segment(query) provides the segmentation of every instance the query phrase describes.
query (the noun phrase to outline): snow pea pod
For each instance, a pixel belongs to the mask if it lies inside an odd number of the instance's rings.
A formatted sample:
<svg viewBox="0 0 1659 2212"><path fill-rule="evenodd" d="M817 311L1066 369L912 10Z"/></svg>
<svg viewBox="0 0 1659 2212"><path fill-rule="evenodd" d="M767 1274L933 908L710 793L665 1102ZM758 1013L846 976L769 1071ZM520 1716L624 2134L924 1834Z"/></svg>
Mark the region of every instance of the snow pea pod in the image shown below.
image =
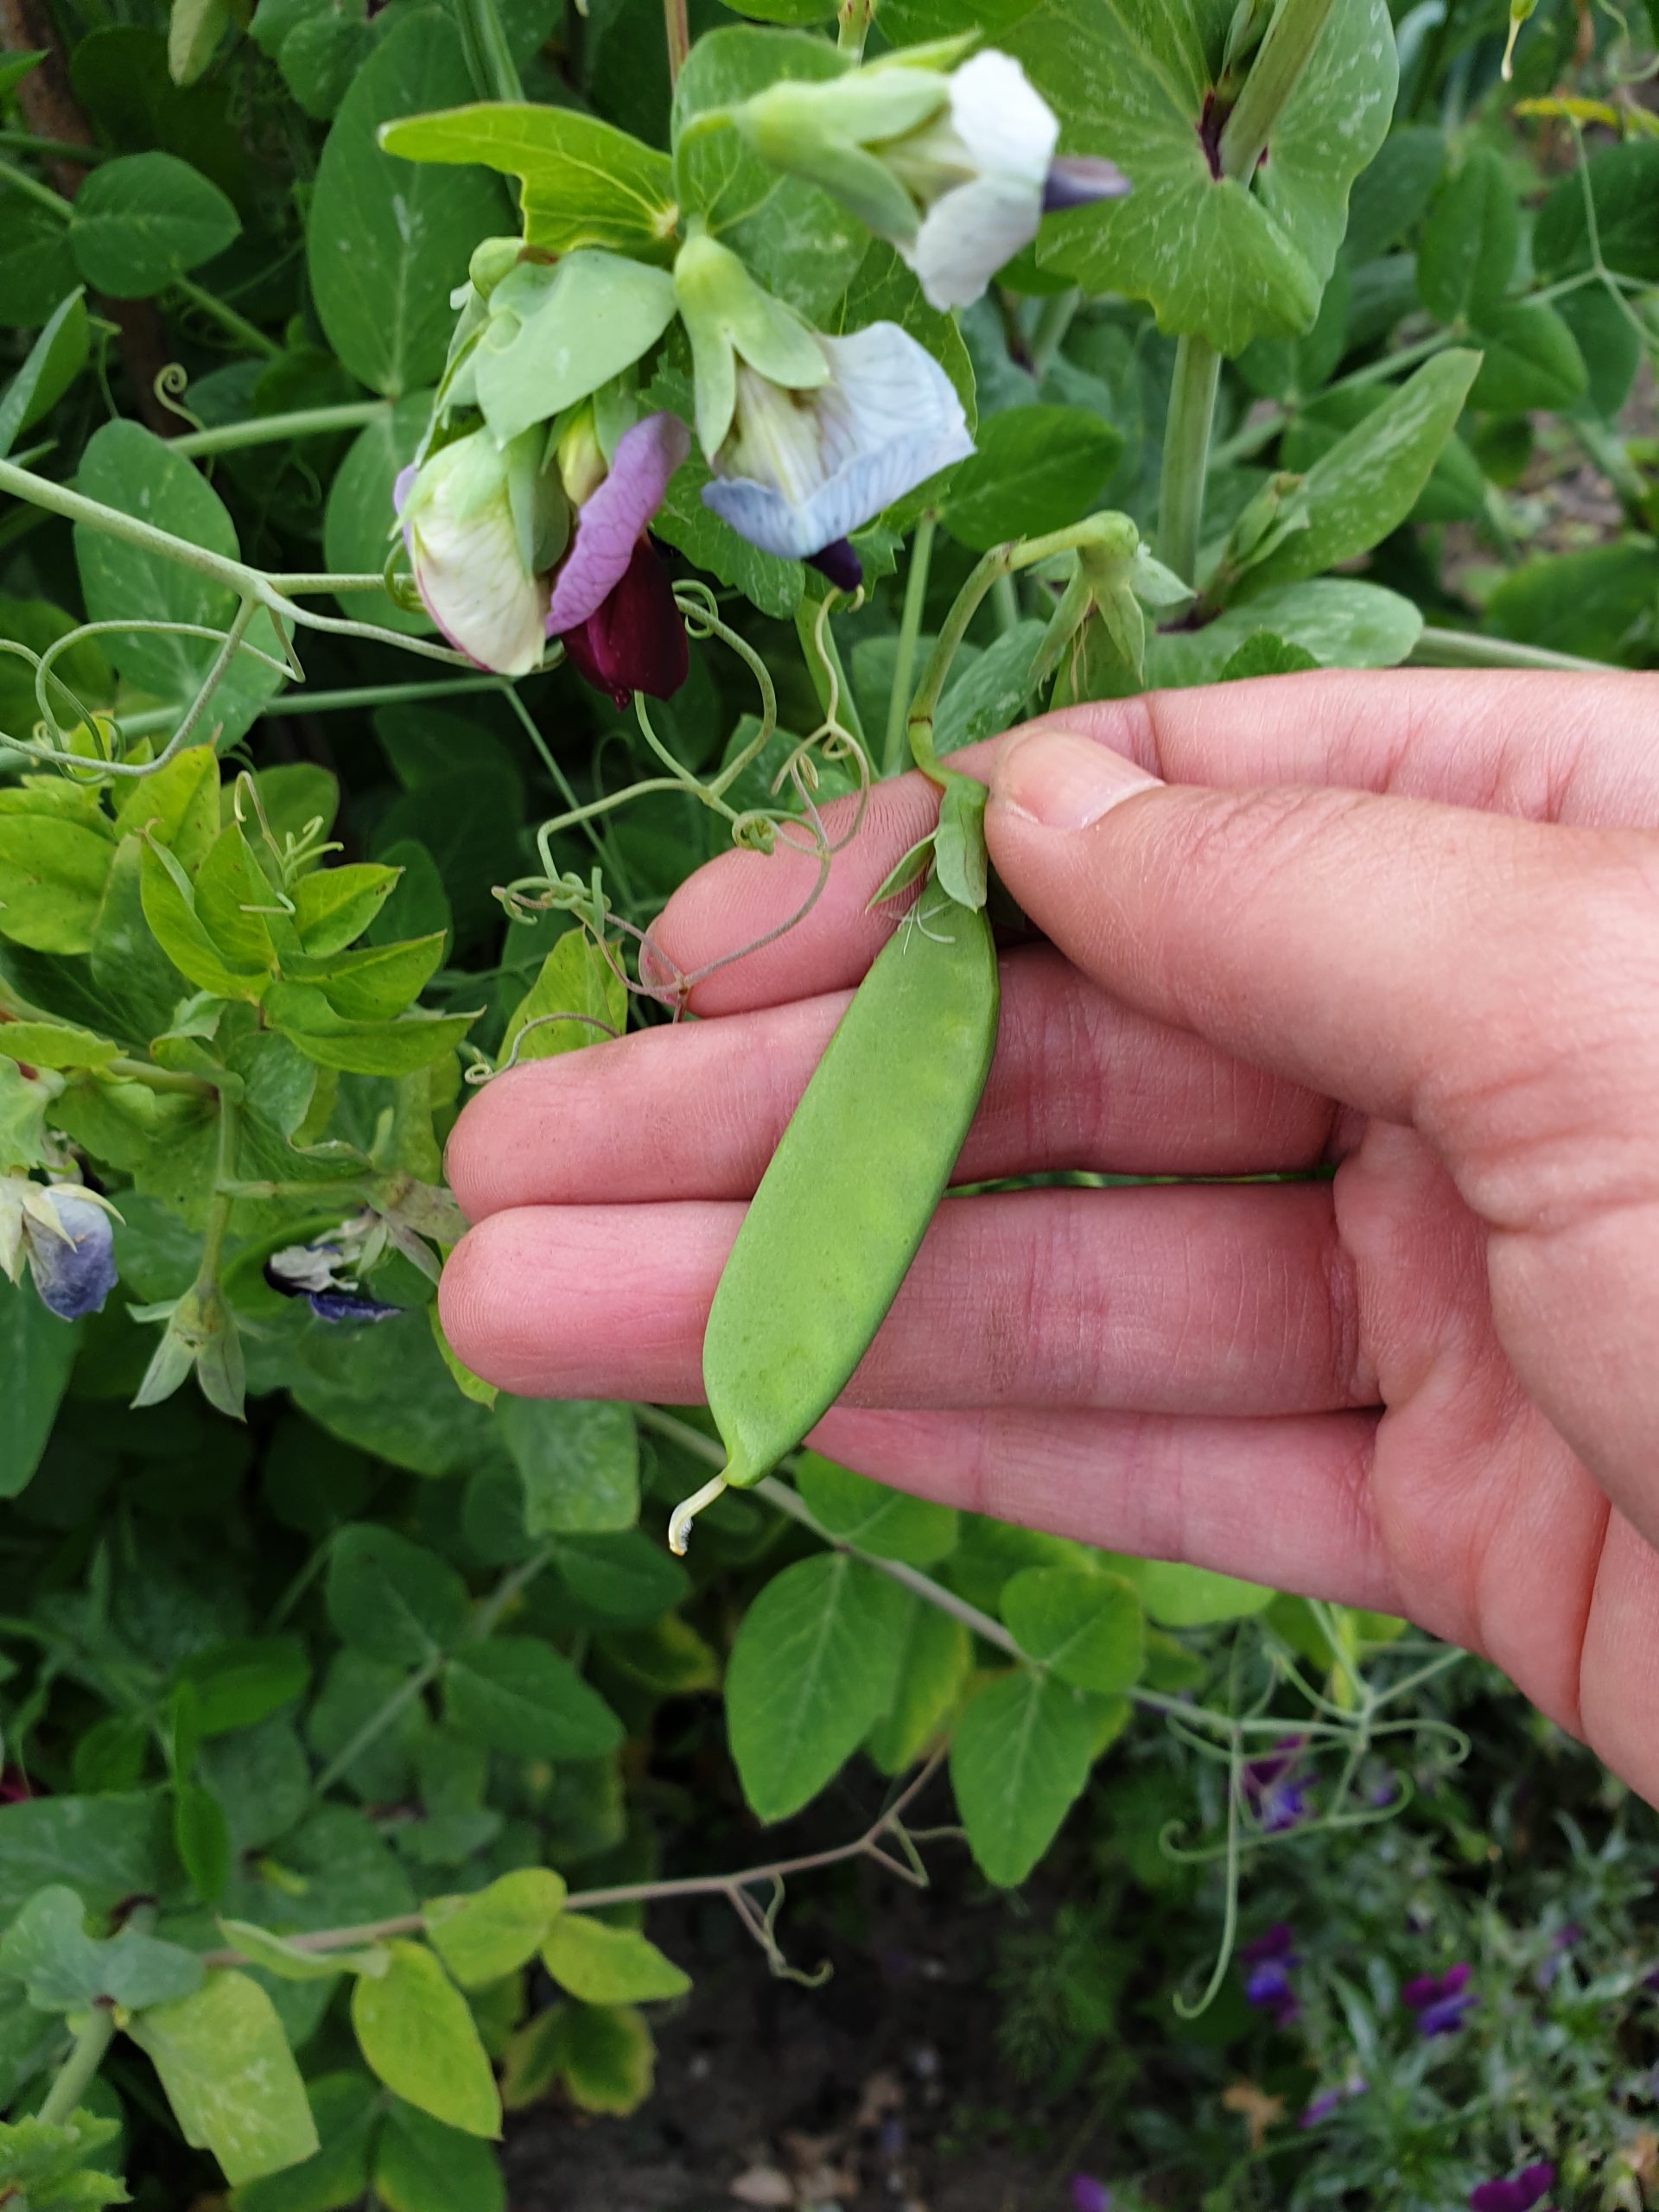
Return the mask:
<svg viewBox="0 0 1659 2212"><path fill-rule="evenodd" d="M670 1544L683 1552L691 1516L728 1484L750 1485L794 1448L842 1390L892 1305L945 1187L985 1084L996 1034L999 977L988 920L931 884L874 962L832 1036L761 1180L719 1282L704 1337L704 1391L728 1455L724 1474L679 1506L670 1524Z"/></svg>

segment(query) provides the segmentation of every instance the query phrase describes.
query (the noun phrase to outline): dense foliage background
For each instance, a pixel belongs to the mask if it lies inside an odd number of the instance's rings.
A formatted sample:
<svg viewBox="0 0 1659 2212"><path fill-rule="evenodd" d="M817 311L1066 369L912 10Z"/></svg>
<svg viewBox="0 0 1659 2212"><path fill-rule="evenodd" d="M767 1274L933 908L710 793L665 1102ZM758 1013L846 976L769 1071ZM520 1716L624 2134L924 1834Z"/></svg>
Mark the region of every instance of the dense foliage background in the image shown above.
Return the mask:
<svg viewBox="0 0 1659 2212"><path fill-rule="evenodd" d="M501 1398L456 1365L436 1325L432 1274L461 1226L440 1171L465 1078L666 1014L607 962L747 813L786 810L904 762L904 709L923 658L982 553L1119 510L1169 559L1157 493L1178 359L1225 357L1199 520L1197 613L1161 631L1129 585L1103 588L1037 684L1072 556L995 579L950 668L934 733L944 753L1041 702L1323 664L1659 665L1659 153L1652 20L1641 10L1541 0L1503 79L1498 0L1339 0L1259 189L1214 205L1211 94L1271 10L1192 3L1150 19L1111 0L883 0L868 52L975 27L1022 60L1077 150L1120 161L1134 199L1057 218L959 319L931 310L899 258L814 186L760 168L677 175L764 282L829 332L895 319L939 359L976 421L977 454L859 533L863 598L745 543L704 509L688 461L656 522L694 632L689 679L644 725L563 665L512 682L459 666L388 562L393 481L424 433L474 249L571 206L570 165L512 168L385 151L380 125L466 100L523 97L640 141L601 191L667 194L675 16L646 0L0 0L0 1178L30 1254L51 1236L16 1194L68 1175L114 1207L115 1293L79 1320L0 1276L0 2203L230 2202L240 2212L490 2212L505 2106L515 2203L936 2203L1486 2205L1554 2202L1637 2208L1659 2194L1653 1821L1483 1670L1388 1622L1001 1526L893 1494L812 1456L706 1513L685 1565L664 1548L666 1512L721 1456L696 1413ZM683 2114L716 2062L741 2077L834 2000L789 1986L746 2051L715 2034L683 1967L752 2015L753 1987L830 1955L867 1980L866 2046L856 2080L821 2070L802 2109L756 2093L727 2139L650 2134L656 2036ZM833 10L809 0L692 6L678 117L832 66ZM330 1239L378 1318L273 1287L272 1255ZM944 2004L982 2031L938 2072L914 1960L925 1949ZM123 779L176 737L245 600L248 642L156 776ZM672 332L648 364L652 404L690 414L689 358ZM668 755L671 786L590 813ZM683 2185L627 2176L671 2140ZM948 1875L942 1903L903 1902L925 1868ZM201 550L190 567L111 513ZM751 748L722 812L705 786Z"/></svg>

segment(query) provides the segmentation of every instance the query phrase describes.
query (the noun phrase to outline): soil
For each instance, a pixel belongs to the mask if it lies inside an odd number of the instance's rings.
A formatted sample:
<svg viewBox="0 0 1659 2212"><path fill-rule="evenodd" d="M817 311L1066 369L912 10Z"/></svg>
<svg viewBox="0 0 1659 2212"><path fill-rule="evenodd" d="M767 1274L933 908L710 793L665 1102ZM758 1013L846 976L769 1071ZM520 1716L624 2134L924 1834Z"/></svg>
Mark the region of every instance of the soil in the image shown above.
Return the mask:
<svg viewBox="0 0 1659 2212"><path fill-rule="evenodd" d="M938 1839L923 1848L933 1886L916 1891L868 1861L798 1878L779 1921L778 1936L796 1969L832 1968L819 1987L777 1977L722 1900L652 1908L650 1934L693 1975L693 1993L677 2008L652 2008L658 2056L654 2094L628 2119L591 2118L550 2101L510 2125L505 2155L511 2212L739 2212L743 2206L810 2212L1063 2212L1090 2121L1086 2095L1039 2132L1008 2108L1031 2105L1008 2081L997 2050L996 1939L1009 1911L1041 1909L1030 1887L1013 1907L974 1877L959 1841ZM753 1856L817 1849L856 1832L875 1805L850 1806L846 1789L830 1811L766 1835Z"/></svg>

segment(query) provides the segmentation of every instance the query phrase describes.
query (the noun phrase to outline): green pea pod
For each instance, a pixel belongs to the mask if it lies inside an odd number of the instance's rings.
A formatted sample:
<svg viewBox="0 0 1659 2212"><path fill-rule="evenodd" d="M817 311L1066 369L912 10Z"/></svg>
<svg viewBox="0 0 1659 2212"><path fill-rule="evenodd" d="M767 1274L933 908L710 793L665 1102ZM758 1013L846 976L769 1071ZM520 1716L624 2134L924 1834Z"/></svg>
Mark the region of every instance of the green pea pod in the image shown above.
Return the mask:
<svg viewBox="0 0 1659 2212"><path fill-rule="evenodd" d="M728 1453L725 1473L678 1508L669 1527L671 1548L683 1552L691 1517L727 1484L753 1484L795 1446L842 1392L891 1306L947 1184L986 1082L996 1033L999 977L987 915L959 904L931 883L876 959L836 1030L760 1184L716 1289L703 1344L704 1391Z"/></svg>

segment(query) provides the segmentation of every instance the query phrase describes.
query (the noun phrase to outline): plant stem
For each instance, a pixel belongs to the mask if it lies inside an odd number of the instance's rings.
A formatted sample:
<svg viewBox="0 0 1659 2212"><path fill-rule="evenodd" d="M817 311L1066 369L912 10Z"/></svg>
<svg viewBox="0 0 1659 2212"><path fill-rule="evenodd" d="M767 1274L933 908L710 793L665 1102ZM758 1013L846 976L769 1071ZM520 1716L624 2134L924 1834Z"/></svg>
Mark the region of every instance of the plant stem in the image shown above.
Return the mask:
<svg viewBox="0 0 1659 2212"><path fill-rule="evenodd" d="M842 0L838 9L837 42L838 49L855 61L861 60L874 10L874 0Z"/></svg>
<svg viewBox="0 0 1659 2212"><path fill-rule="evenodd" d="M842 662L830 616L823 611L828 602L804 598L795 613L795 625L819 704L827 718L834 709L835 718L868 756L860 712Z"/></svg>
<svg viewBox="0 0 1659 2212"><path fill-rule="evenodd" d="M256 572L238 561L214 553L5 460L0 460L0 489L60 517L123 538L146 550L193 569L240 596L258 582Z"/></svg>
<svg viewBox="0 0 1659 2212"><path fill-rule="evenodd" d="M75 162L90 166L98 164L108 157L101 149L73 142L36 136L27 131L0 130L0 146L20 152L35 154L43 159Z"/></svg>
<svg viewBox="0 0 1659 2212"><path fill-rule="evenodd" d="M146 1061L118 1056L107 1062L95 1073L113 1080L140 1082L156 1092L195 1095L209 1098L216 1095L216 1087L201 1077L187 1071L162 1069Z"/></svg>
<svg viewBox="0 0 1659 2212"><path fill-rule="evenodd" d="M21 194L67 223L72 215L69 203L48 186L14 163L0 159L0 179Z"/></svg>
<svg viewBox="0 0 1659 2212"><path fill-rule="evenodd" d="M928 511L918 520L912 538L887 715L882 773L893 777L907 765L906 723L937 524L935 515Z"/></svg>
<svg viewBox="0 0 1659 2212"><path fill-rule="evenodd" d="M496 0L467 0L460 12L468 44L473 49L480 95L500 102L517 104L524 102L523 85L509 48Z"/></svg>
<svg viewBox="0 0 1659 2212"><path fill-rule="evenodd" d="M1032 375L1039 384L1057 357L1083 301L1080 288L1073 287L1060 293L1050 295L1042 301L1034 321L1028 347Z"/></svg>
<svg viewBox="0 0 1659 2212"><path fill-rule="evenodd" d="M1012 573L996 576L992 588L992 601L999 626L1005 634L1017 628L1022 617L1017 588Z"/></svg>
<svg viewBox="0 0 1659 2212"><path fill-rule="evenodd" d="M690 29L686 0L664 0L664 28L671 86L675 86L690 53Z"/></svg>
<svg viewBox="0 0 1659 2212"><path fill-rule="evenodd" d="M1424 628L1408 658L1411 664L1444 668L1555 671L1582 673L1611 671L1613 664L1495 637L1432 626Z"/></svg>
<svg viewBox="0 0 1659 2212"><path fill-rule="evenodd" d="M1333 5L1333 0L1281 0L1222 131L1219 150L1223 175L1244 184L1253 178L1282 109L1300 79L1314 51Z"/></svg>
<svg viewBox="0 0 1659 2212"><path fill-rule="evenodd" d="M1160 480L1159 557L1183 580L1196 588L1204 499L1215 401L1219 380L1220 355L1206 340L1190 333L1179 340L1166 418Z"/></svg>
<svg viewBox="0 0 1659 2212"><path fill-rule="evenodd" d="M222 424L182 435L168 442L175 453L193 458L335 431L364 428L389 413L388 402L374 399L290 411L240 423Z"/></svg>
<svg viewBox="0 0 1659 2212"><path fill-rule="evenodd" d="M107 2005L96 2005L54 2080L37 2114L40 2123L50 2126L62 2126L71 2118L101 2065L114 2035L113 2007Z"/></svg>
<svg viewBox="0 0 1659 2212"><path fill-rule="evenodd" d="M173 279L168 289L216 321L230 335L251 350L269 359L281 358L283 347L229 304L186 276L177 276Z"/></svg>
<svg viewBox="0 0 1659 2212"><path fill-rule="evenodd" d="M220 1091L214 1191L207 1214L203 1243L196 1278L196 1289L202 1294L216 1291L223 1247L235 1200L230 1191L221 1186L234 1183L240 1111L238 1102L226 1091Z"/></svg>

